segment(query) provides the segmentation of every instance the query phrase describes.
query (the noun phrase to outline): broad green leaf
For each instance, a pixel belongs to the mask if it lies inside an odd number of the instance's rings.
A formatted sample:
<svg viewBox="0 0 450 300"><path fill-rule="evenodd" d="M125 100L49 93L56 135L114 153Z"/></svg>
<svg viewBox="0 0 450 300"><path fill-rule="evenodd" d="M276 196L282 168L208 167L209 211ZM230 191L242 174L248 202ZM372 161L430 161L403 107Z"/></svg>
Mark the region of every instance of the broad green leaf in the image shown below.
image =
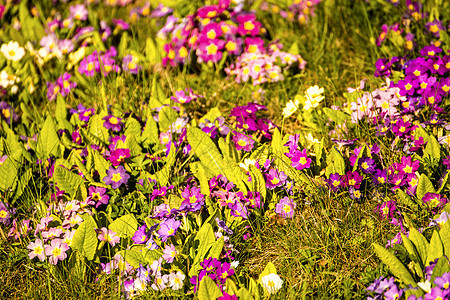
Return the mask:
<svg viewBox="0 0 450 300"><path fill-rule="evenodd" d="M171 144L171 148L169 154L166 159L166 163L162 169L158 171L155 175L159 185L163 186L167 185L171 176L171 171L173 166L175 162L176 154L176 150L175 146L172 142Z"/></svg>
<svg viewBox="0 0 450 300"><path fill-rule="evenodd" d="M55 168L54 177L58 187L62 190L63 190L73 197L73 196L76 192L80 184L84 181L82 177L78 175L73 173L65 168L60 166L55 166Z"/></svg>
<svg viewBox="0 0 450 300"><path fill-rule="evenodd" d="M8 150L8 155L12 160L16 161L20 161L21 158L23 154L30 154L24 149L23 144L19 142L17 137L14 133L13 131L8 128L4 128L7 133L6 143L9 151Z"/></svg>
<svg viewBox="0 0 450 300"><path fill-rule="evenodd" d="M395 255L391 253L382 246L374 243L372 245L376 254L381 260L384 264L388 266L392 274L400 280L406 285L410 284L416 288L417 284L412 276L408 270Z"/></svg>
<svg viewBox="0 0 450 300"><path fill-rule="evenodd" d="M439 233L436 229L434 231L429 244L427 256L425 266L429 266L430 262L433 262L436 258L440 258L444 255L444 251L440 236L439 237Z"/></svg>
<svg viewBox="0 0 450 300"><path fill-rule="evenodd" d="M148 248L144 247L142 249L142 255L147 263L150 264L154 263L152 262L159 259L162 255L162 254L161 250L149 250Z"/></svg>
<svg viewBox="0 0 450 300"><path fill-rule="evenodd" d="M159 144L159 139L157 123L156 122L151 115L149 115L141 137L142 144L145 148L149 148L151 144Z"/></svg>
<svg viewBox="0 0 450 300"><path fill-rule="evenodd" d="M344 175L345 173L345 161L341 154L339 152L335 147L333 147L330 152L327 156L326 163L327 161L327 167L325 173L325 174L328 178L330 174L337 173L340 175Z"/></svg>
<svg viewBox="0 0 450 300"><path fill-rule="evenodd" d="M415 269L416 273L420 276L423 276L422 271L424 267L420 258L420 256L415 247L411 241L407 236L402 233L401 232L402 241L403 245L406 249L410 256L416 261L415 264Z"/></svg>
<svg viewBox="0 0 450 300"><path fill-rule="evenodd" d="M155 64L161 61L161 54L160 54L156 45L152 38L148 37L146 40L145 54L150 64Z"/></svg>
<svg viewBox="0 0 450 300"><path fill-rule="evenodd" d="M164 106L159 112L159 128L161 132L163 132L167 131L174 121L177 119L178 115L170 106Z"/></svg>
<svg viewBox="0 0 450 300"><path fill-rule="evenodd" d="M261 298L261 294L260 290L261 286L255 282L256 281L252 278L250 278L249 289L250 294L253 296L255 300L259 300ZM242 287L241 290L243 289ZM248 298L243 298L246 299Z"/></svg>
<svg viewBox="0 0 450 300"><path fill-rule="evenodd" d="M213 280L207 276L204 276L202 280L200 282L198 292L198 299L201 300L215 300L223 295L219 288Z"/></svg>
<svg viewBox="0 0 450 300"><path fill-rule="evenodd" d="M272 274L277 274L276 268L272 262L268 262L265 268L261 274L260 274L257 282L260 283L261 283L261 279L265 276L274 273Z"/></svg>
<svg viewBox="0 0 450 300"><path fill-rule="evenodd" d="M212 245L207 255L207 257L211 257L214 258L219 259L220 255L222 252L224 245L224 238L222 235L222 237L215 241Z"/></svg>
<svg viewBox="0 0 450 300"><path fill-rule="evenodd" d="M199 263L204 260L209 250L216 241L213 230L211 224L205 222L200 229L196 235L194 241L199 241L199 244L197 248L197 253L194 258L194 261L191 268L189 272L189 277L195 276L201 268Z"/></svg>
<svg viewBox="0 0 450 300"><path fill-rule="evenodd" d="M129 250L124 250L120 252L122 256L129 264L135 268L139 268L140 264L145 265L146 265L146 261L143 255L143 253L141 249L135 248L133 248Z"/></svg>
<svg viewBox="0 0 450 300"><path fill-rule="evenodd" d="M238 299L250 299L248 300L256 299L260 299L258 298L253 298L253 297L248 290L244 287L242 287L242 288L238 290L236 294L238 297Z"/></svg>
<svg viewBox="0 0 450 300"><path fill-rule="evenodd" d="M130 135L127 136L125 142L125 148L131 149L130 150L131 157L132 156L137 156L141 154L142 152L142 150L138 143L137 139L136 139L135 135L130 134Z"/></svg>
<svg viewBox="0 0 450 300"><path fill-rule="evenodd" d="M95 169L96 170L97 170L100 176L100 179L103 180L103 178L107 176L107 174L106 172L112 164L105 159L99 152L94 150L90 150L90 147L87 148L89 148L88 151L90 151L90 156L92 153Z"/></svg>
<svg viewBox="0 0 450 300"><path fill-rule="evenodd" d="M93 217L86 214L84 216L84 220L77 228L72 240L71 248L78 251L82 254L89 260L93 260L97 249L97 245L98 241L97 236L95 229L97 227Z"/></svg>
<svg viewBox="0 0 450 300"><path fill-rule="evenodd" d="M444 249L444 254L448 257L450 257L450 223L448 220L442 227L439 232L440 236Z"/></svg>
<svg viewBox="0 0 450 300"><path fill-rule="evenodd" d="M266 187L266 183L264 178L261 172L258 168L253 165L250 165L249 168L250 174L252 178L252 191L256 191L260 193L262 197L263 202L266 198L266 191L267 193Z"/></svg>
<svg viewBox="0 0 450 300"><path fill-rule="evenodd" d="M214 176L221 174L223 170L223 160L222 156L214 143L209 136L200 129L195 127L190 127L187 132L187 140L190 145L195 155L199 158L202 163L205 170Z"/></svg>
<svg viewBox="0 0 450 300"><path fill-rule="evenodd" d="M134 118L133 117L129 117L126 122L125 125L125 131L124 135L128 138L129 136L133 136L138 143L142 142L141 141L141 126L139 122Z"/></svg>
<svg viewBox="0 0 450 300"><path fill-rule="evenodd" d="M69 271L71 276L73 276L79 280L82 281L84 280L86 273L86 265L84 256L78 251L72 251L72 252L68 260L69 266Z"/></svg>
<svg viewBox="0 0 450 300"><path fill-rule="evenodd" d="M441 156L440 145L439 143L434 136L430 135L428 138L428 143L427 143L423 153L424 158L425 157L430 156L430 157L439 161Z"/></svg>
<svg viewBox="0 0 450 300"><path fill-rule="evenodd" d="M416 248L422 262L424 266L428 266L427 257L429 245L428 242L425 237L414 228L412 227L410 230L409 234L409 238Z"/></svg>
<svg viewBox="0 0 450 300"><path fill-rule="evenodd" d="M102 143L107 144L108 142L109 136L108 129L105 128L103 124L104 124L104 121L100 115L96 114L90 118L88 128L88 132L101 141Z"/></svg>
<svg viewBox="0 0 450 300"><path fill-rule="evenodd" d="M202 164L198 162L194 162L190 164L190 168L195 177L197 178L200 184L201 192L203 194L206 196L209 196L210 192L208 178L207 178L205 170Z"/></svg>
<svg viewBox="0 0 450 300"><path fill-rule="evenodd" d="M132 237L138 228L138 223L135 217L131 214L127 214L119 218L114 221L109 225L109 229L115 232L120 238Z"/></svg>
<svg viewBox="0 0 450 300"><path fill-rule="evenodd" d="M235 184L240 191L244 192L244 194L248 191L247 187L244 182L248 181L247 180L247 176L233 159L227 156L225 156L223 161L222 170L223 173L227 179Z"/></svg>
<svg viewBox="0 0 450 300"><path fill-rule="evenodd" d="M430 282L434 282L434 280L436 277L440 277L445 273L446 273L450 272L450 268L449 261L445 256L441 256L438 261L434 267L432 272L432 276Z"/></svg>
<svg viewBox="0 0 450 300"><path fill-rule="evenodd" d="M419 178L418 187L417 185L416 195L419 200L422 200L424 195L427 193L435 193L435 189L434 189L433 185L430 180L425 174L421 174Z"/></svg>
<svg viewBox="0 0 450 300"><path fill-rule="evenodd" d="M337 124L342 124L347 120L349 119L349 115L348 115L342 111L338 110L333 110L327 107L324 107L323 110L327 117L329 118Z"/></svg>
<svg viewBox="0 0 450 300"><path fill-rule="evenodd" d="M227 278L225 283L226 291L229 295L236 295L238 293L238 289L234 281L229 278ZM246 298L241 298L244 299L248 299Z"/></svg>
<svg viewBox="0 0 450 300"><path fill-rule="evenodd" d="M13 161L9 156L0 166L0 189L3 193L4 192L11 188L17 179L17 169L16 165L17 163Z"/></svg>
<svg viewBox="0 0 450 300"><path fill-rule="evenodd" d="M46 159L51 155L57 156L59 143L59 139L56 130L55 124L52 117L48 116L44 123L44 124L39 134L37 146L37 151L38 157L42 159L42 160Z"/></svg>

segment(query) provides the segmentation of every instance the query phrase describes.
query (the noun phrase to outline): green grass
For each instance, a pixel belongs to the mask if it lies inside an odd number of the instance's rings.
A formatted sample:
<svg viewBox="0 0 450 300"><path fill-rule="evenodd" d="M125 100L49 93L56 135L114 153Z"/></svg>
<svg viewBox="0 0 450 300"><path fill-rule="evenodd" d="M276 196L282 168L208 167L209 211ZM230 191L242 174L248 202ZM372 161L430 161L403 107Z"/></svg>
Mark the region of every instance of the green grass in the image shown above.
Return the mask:
<svg viewBox="0 0 450 300"><path fill-rule="evenodd" d="M273 262L285 282L282 292L276 296L280 299L355 299L364 298L366 285L380 273L379 263L371 248L372 241L382 244L394 233L394 226L381 222L374 212L375 204L369 196L358 203L344 196L315 191L307 191L305 199L295 199L298 204L294 220L284 221L277 217L269 216L259 221L259 231L255 232L249 242L234 241L241 253L236 255L242 269L251 276L257 277L268 262ZM359 86L360 79L368 78L367 85L371 88L379 86L381 80L373 77L374 64L381 54L373 43L381 24L388 21L388 16L379 11L368 9L364 0L325 0L316 11L316 15L309 24L301 26L261 13L264 23L273 39L279 39L285 46L286 51L293 42L298 42L300 53L308 63L305 71L295 78L289 78L278 84L263 85L265 92L263 104L269 107L265 115L277 124L281 124L281 113L286 102L313 84L325 88L326 106L344 103L343 94L347 88ZM2 234L0 246L0 298L23 299L108 299L117 297L117 283L113 276L100 284L88 281L76 282L66 273L53 275L45 266L37 266L26 258L26 253L11 253L12 245L5 241ZM188 71L184 73L176 69L160 72L159 80L167 96L178 89L189 87L206 98L198 100L194 117L201 117L213 107L219 107L226 115L230 108L252 101L251 93L259 88L224 80L224 76L213 71L199 75ZM154 71L150 71L136 81L126 77L123 82L107 82L106 97L107 104L118 105L128 111L143 112L143 102L148 101ZM292 121L284 127L284 131L292 133L305 129L301 123ZM102 102L98 94L88 105ZM73 107L80 100L73 98L67 103ZM54 103L45 108L51 110Z"/></svg>

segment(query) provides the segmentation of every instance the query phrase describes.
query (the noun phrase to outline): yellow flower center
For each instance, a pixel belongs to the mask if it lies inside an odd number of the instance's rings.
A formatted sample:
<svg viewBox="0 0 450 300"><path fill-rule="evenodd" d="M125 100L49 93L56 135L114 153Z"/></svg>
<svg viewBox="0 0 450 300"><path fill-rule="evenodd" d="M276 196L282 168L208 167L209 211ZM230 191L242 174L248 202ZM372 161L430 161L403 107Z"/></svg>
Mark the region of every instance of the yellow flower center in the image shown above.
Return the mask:
<svg viewBox="0 0 450 300"><path fill-rule="evenodd" d="M3 210L1 210L0 213L0 218L2 218L2 219L6 218L8 214L7 211Z"/></svg>
<svg viewBox="0 0 450 300"><path fill-rule="evenodd" d="M258 48L256 45L251 45L249 46L247 51L250 53L254 53L257 52Z"/></svg>
<svg viewBox="0 0 450 300"><path fill-rule="evenodd" d="M54 257L55 257L59 256L62 252L63 251L59 248L55 247L56 248L51 251L53 252L51 252Z"/></svg>
<svg viewBox="0 0 450 300"><path fill-rule="evenodd" d="M239 146L243 147L247 145L247 144L245 140L239 140L238 143Z"/></svg>
<svg viewBox="0 0 450 300"><path fill-rule="evenodd" d="M424 89L427 87L427 83L426 82L422 82L420 85L421 88Z"/></svg>
<svg viewBox="0 0 450 300"><path fill-rule="evenodd" d="M186 46L185 48L184 46L180 48L179 52L179 56L182 58L183 58L187 57L188 53L187 48L186 50Z"/></svg>
<svg viewBox="0 0 450 300"><path fill-rule="evenodd" d="M39 245L34 248L34 252L39 255L43 253L43 249L44 250L42 246Z"/></svg>
<svg viewBox="0 0 450 300"><path fill-rule="evenodd" d="M416 70L412 73L416 76L420 76L421 74L420 70Z"/></svg>
<svg viewBox="0 0 450 300"><path fill-rule="evenodd" d="M119 182L122 178L120 173L116 173L112 176L111 180L115 182Z"/></svg>
<svg viewBox="0 0 450 300"><path fill-rule="evenodd" d="M404 167L403 171L406 173L412 173L412 167L407 165L407 166Z"/></svg>
<svg viewBox="0 0 450 300"><path fill-rule="evenodd" d="M215 31L216 30L209 30L206 35L209 39L215 39L217 35Z"/></svg>
<svg viewBox="0 0 450 300"><path fill-rule="evenodd" d="M430 25L430 31L433 33L437 33L439 31L439 27L435 24L434 23L431 27Z"/></svg>
<svg viewBox="0 0 450 300"><path fill-rule="evenodd" d="M7 119L9 119L11 114L10 115L10 111L9 108L6 108L2 110L2 112L3 116Z"/></svg>
<svg viewBox="0 0 450 300"><path fill-rule="evenodd" d="M92 195L92 199L96 201L98 201L102 198L101 197L99 192L94 192Z"/></svg>
<svg viewBox="0 0 450 300"><path fill-rule="evenodd" d="M276 177L274 177L271 181L272 184L275 185L279 183L281 181Z"/></svg>
<svg viewBox="0 0 450 300"><path fill-rule="evenodd" d="M435 54L435 52L431 50L431 52L430 50L427 54L430 56L434 56Z"/></svg>
<svg viewBox="0 0 450 300"><path fill-rule="evenodd" d="M307 159L305 157L301 157L299 161L301 163L299 164L305 165L307 163Z"/></svg>
<svg viewBox="0 0 450 300"><path fill-rule="evenodd" d="M175 234L174 233L175 230L172 228L170 228L167 232L168 236L169 235Z"/></svg>
<svg viewBox="0 0 450 300"><path fill-rule="evenodd" d="M90 64L89 62L86 68L88 71L92 71L94 67L93 63L91 62Z"/></svg>
<svg viewBox="0 0 450 300"><path fill-rule="evenodd" d="M348 183L348 184L352 186L356 184L356 180L352 179L350 179Z"/></svg>
<svg viewBox="0 0 450 300"><path fill-rule="evenodd" d="M448 92L450 90L450 86L446 85L445 85L441 87L443 91Z"/></svg>
<svg viewBox="0 0 450 300"><path fill-rule="evenodd" d="M173 50L170 50L168 54L168 58L171 60L173 60L174 59L176 54L175 53Z"/></svg>
<svg viewBox="0 0 450 300"><path fill-rule="evenodd" d="M292 209L291 208L289 205L284 205L283 207L283 211L287 214L291 212Z"/></svg>
<svg viewBox="0 0 450 300"><path fill-rule="evenodd" d="M244 28L246 31L250 31L254 29L255 27L255 26L252 21L247 21L245 22L244 23Z"/></svg>
<svg viewBox="0 0 450 300"><path fill-rule="evenodd" d="M110 123L114 125L118 124L119 121L118 120L116 117L111 117L109 120Z"/></svg>
<svg viewBox="0 0 450 300"><path fill-rule="evenodd" d="M215 55L217 53L218 49L218 48L215 44L211 44L206 47L207 53L209 55Z"/></svg>

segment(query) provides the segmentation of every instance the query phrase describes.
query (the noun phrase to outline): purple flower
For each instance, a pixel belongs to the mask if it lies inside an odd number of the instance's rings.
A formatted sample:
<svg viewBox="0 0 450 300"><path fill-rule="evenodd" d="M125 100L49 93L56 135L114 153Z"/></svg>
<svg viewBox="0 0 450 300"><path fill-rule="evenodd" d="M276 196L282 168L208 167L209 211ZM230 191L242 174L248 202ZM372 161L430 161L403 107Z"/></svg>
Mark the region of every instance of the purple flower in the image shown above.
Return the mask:
<svg viewBox="0 0 450 300"><path fill-rule="evenodd" d="M75 109L71 109L70 112L72 114L78 114L80 121L87 122L89 121L90 116L94 114L95 112L94 108L92 108L86 109L82 104L78 104L76 111Z"/></svg>
<svg viewBox="0 0 450 300"><path fill-rule="evenodd" d="M346 183L346 185L350 187L354 187L355 189L359 189L363 178L357 171L351 172L352 171L348 171L345 177Z"/></svg>
<svg viewBox="0 0 450 300"><path fill-rule="evenodd" d="M64 73L64 74L60 76L57 80L57 84L59 85L60 89L61 90L59 90L62 96L64 97L69 94L71 90L77 86L77 84L76 82L70 81L71 75L68 73Z"/></svg>
<svg viewBox="0 0 450 300"><path fill-rule="evenodd" d="M343 185L341 175L340 175L337 173L332 173L334 174L330 174L330 176L328 180L327 181L330 188L335 192L337 192Z"/></svg>
<svg viewBox="0 0 450 300"><path fill-rule="evenodd" d="M372 159L367 157L363 157L358 160L358 162L359 166L364 173L368 174L372 174L375 170L375 161Z"/></svg>
<svg viewBox="0 0 450 300"><path fill-rule="evenodd" d="M293 200L288 198L289 197L283 197L276 206L275 212L277 213L284 218L292 218L294 214L294 210L296 206L296 204Z"/></svg>
<svg viewBox="0 0 450 300"><path fill-rule="evenodd" d="M440 277L436 277L434 281L434 285L435 284L439 287L446 290L450 291L450 273L445 273Z"/></svg>
<svg viewBox="0 0 450 300"><path fill-rule="evenodd" d="M403 294L403 290L398 288L398 286L394 284L389 290L384 293L384 299L389 300L396 300L400 299Z"/></svg>
<svg viewBox="0 0 450 300"><path fill-rule="evenodd" d="M105 128L110 129L116 132L120 131L123 125L122 120L123 119L110 115L107 116L102 119L105 121L103 125L104 125Z"/></svg>
<svg viewBox="0 0 450 300"><path fill-rule="evenodd" d="M436 211L443 207L448 201L445 197L439 194L435 193L427 193L423 196L422 200L432 211Z"/></svg>
<svg viewBox="0 0 450 300"><path fill-rule="evenodd" d="M95 209L99 207L103 204L108 204L108 201L110 197L106 194L106 188L90 186L89 189L89 195L87 199L89 205L95 205Z"/></svg>
<svg viewBox="0 0 450 300"><path fill-rule="evenodd" d="M125 30L129 29L129 24L124 21L120 19L112 19L112 21L116 26L117 28L121 30Z"/></svg>
<svg viewBox="0 0 450 300"><path fill-rule="evenodd" d="M149 238L150 234L147 231L147 225L145 224L142 226L137 230L132 238L135 244L145 244Z"/></svg>
<svg viewBox="0 0 450 300"><path fill-rule="evenodd" d="M287 178L287 176L283 171L279 172L278 171L274 169L270 169L268 175L266 172L265 176L266 182L266 187L269 189L273 189L284 184Z"/></svg>
<svg viewBox="0 0 450 300"><path fill-rule="evenodd" d="M7 226L11 223L11 215L15 213L15 209L10 209L8 203L6 203L6 204L0 201L0 223L2 223Z"/></svg>
<svg viewBox="0 0 450 300"><path fill-rule="evenodd" d="M108 158L111 162L114 167L115 165L115 167L119 165L123 162L125 161L125 159L130 157L130 149L125 149L119 148L121 149L117 149L113 150Z"/></svg>
<svg viewBox="0 0 450 300"><path fill-rule="evenodd" d="M200 188L196 187L194 187L190 188L188 185L183 192L182 191L181 195L184 199L179 209L180 210L187 210L193 212L200 210L201 208L204 204L204 195L200 192Z"/></svg>
<svg viewBox="0 0 450 300"><path fill-rule="evenodd" d="M123 59L123 64L122 66L124 71L127 72L134 74L138 74L138 73L142 66L138 65L138 59L137 57L130 54L127 54Z"/></svg>
<svg viewBox="0 0 450 300"><path fill-rule="evenodd" d="M87 20L88 12L84 4L78 4L69 7L70 14L70 18L71 18L84 21Z"/></svg>
<svg viewBox="0 0 450 300"><path fill-rule="evenodd" d="M178 253L174 245L172 244L170 245L166 245L164 251L163 249L163 253L162 257L166 260L167 263L173 263L175 257Z"/></svg>
<svg viewBox="0 0 450 300"><path fill-rule="evenodd" d="M160 223L160 228L158 231L158 233L162 242L166 242L168 238L175 235L177 230L181 224L181 222L176 220L172 218L168 219L167 219Z"/></svg>
<svg viewBox="0 0 450 300"><path fill-rule="evenodd" d="M393 200L389 200L380 205L377 205L375 212L378 212L380 215L382 220L383 219L390 219L393 217L396 210L396 202Z"/></svg>
<svg viewBox="0 0 450 300"><path fill-rule="evenodd" d="M112 166L107 170L107 176L103 178L103 180L105 184L110 184L114 190L115 189L116 189L122 185L127 183L129 178L131 177L126 172L126 171L123 166L119 166L117 169Z"/></svg>

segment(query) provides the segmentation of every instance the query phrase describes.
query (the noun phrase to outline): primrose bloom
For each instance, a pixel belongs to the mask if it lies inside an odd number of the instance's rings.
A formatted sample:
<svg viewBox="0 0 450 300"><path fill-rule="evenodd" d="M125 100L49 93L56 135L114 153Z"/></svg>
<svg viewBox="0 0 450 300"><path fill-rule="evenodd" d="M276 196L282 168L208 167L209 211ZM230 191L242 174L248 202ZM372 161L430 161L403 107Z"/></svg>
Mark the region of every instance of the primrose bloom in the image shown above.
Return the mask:
<svg viewBox="0 0 450 300"><path fill-rule="evenodd" d="M44 246L42 240L38 238L35 242L30 242L30 244L26 247L31 251L28 255L30 259L33 259L34 257L38 257L39 260L44 261L46 256L45 255Z"/></svg>
<svg viewBox="0 0 450 300"><path fill-rule="evenodd" d="M297 204L291 199L287 198L289 197L285 197L280 200L280 201L276 206L275 212L277 213L284 218L292 218L294 214L294 210Z"/></svg>
<svg viewBox="0 0 450 300"><path fill-rule="evenodd" d="M89 195L87 199L89 205L93 205L97 208L103 204L108 204L109 197L106 193L106 188L90 186L89 189Z"/></svg>
<svg viewBox="0 0 450 300"><path fill-rule="evenodd" d="M293 100L291 100L287 103L285 108L283 109L283 113L282 113L284 118L286 118L290 116L297 111L299 104L300 103L298 99L295 99L295 103Z"/></svg>
<svg viewBox="0 0 450 300"><path fill-rule="evenodd" d="M236 149L239 150L243 150L249 152L253 148L254 140L247 136L247 135L237 132L236 131L234 137L233 135L233 140L235 144Z"/></svg>
<svg viewBox="0 0 450 300"><path fill-rule="evenodd" d="M110 115L107 116L102 119L106 122L104 122L104 127L108 129L110 129L116 132L120 131L123 125L122 120L123 119Z"/></svg>
<svg viewBox="0 0 450 300"><path fill-rule="evenodd" d="M158 231L158 233L160 237L162 242L166 242L168 238L168 237L173 236L175 235L177 230L181 224L181 222L171 218L172 219L167 219L164 221L160 223L160 228Z"/></svg>
<svg viewBox="0 0 450 300"><path fill-rule="evenodd" d="M305 95L306 99L304 107L304 110L309 110L318 106L319 104L324 98L325 97L321 95L324 93L324 88L318 88L320 87L316 85L311 87L310 87L306 90Z"/></svg>
<svg viewBox="0 0 450 300"><path fill-rule="evenodd" d="M52 264L56 265L58 261L59 260L63 260L68 257L67 256L66 251L70 249L68 245L66 243L62 243L62 239L55 239L51 241L51 245L45 245L45 252L48 257L49 255L49 262Z"/></svg>
<svg viewBox="0 0 450 300"><path fill-rule="evenodd" d="M265 276L261 278L261 283L264 289L270 294L275 294L282 287L283 281L278 274L272 273L270 274Z"/></svg>
<svg viewBox="0 0 450 300"><path fill-rule="evenodd" d="M85 4L78 4L69 7L70 15L71 18L84 21L87 20L88 12L88 11L84 5Z"/></svg>
<svg viewBox="0 0 450 300"><path fill-rule="evenodd" d="M109 242L111 246L115 246L115 244L120 242L120 237L116 236L116 234L115 232L104 227L102 229L101 227L99 234L98 233L98 238L100 241L104 241Z"/></svg>
<svg viewBox="0 0 450 300"><path fill-rule="evenodd" d="M138 74L140 68L141 68L138 64L138 58L134 56L129 54L130 55L126 55L123 59L123 70L133 74Z"/></svg>
<svg viewBox="0 0 450 300"><path fill-rule="evenodd" d="M166 245L165 250L164 248L163 253L162 257L166 260L167 263L171 263L173 262L175 257L178 253L174 245L172 244L170 245Z"/></svg>
<svg viewBox="0 0 450 300"><path fill-rule="evenodd" d="M105 184L110 184L114 190L115 189L116 189L122 185L127 183L129 178L131 177L126 172L126 171L123 166L119 166L116 170L115 168L111 166L107 172L107 176L103 178L103 180Z"/></svg>
<svg viewBox="0 0 450 300"><path fill-rule="evenodd" d="M174 290L178 290L182 288L183 286L183 282L185 278L185 275L179 271L175 272L177 273L170 273L169 276L169 287L170 287Z"/></svg>
<svg viewBox="0 0 450 300"><path fill-rule="evenodd" d="M71 90L77 86L77 83L72 81L70 81L71 76L69 73L65 73L59 77L57 81L57 83L59 86L59 90L62 96L64 97L69 94Z"/></svg>
<svg viewBox="0 0 450 300"><path fill-rule="evenodd" d="M25 55L25 51L23 47L20 47L19 43L15 41L11 41L7 44L2 44L0 50L7 60L17 61L21 60L24 55Z"/></svg>

